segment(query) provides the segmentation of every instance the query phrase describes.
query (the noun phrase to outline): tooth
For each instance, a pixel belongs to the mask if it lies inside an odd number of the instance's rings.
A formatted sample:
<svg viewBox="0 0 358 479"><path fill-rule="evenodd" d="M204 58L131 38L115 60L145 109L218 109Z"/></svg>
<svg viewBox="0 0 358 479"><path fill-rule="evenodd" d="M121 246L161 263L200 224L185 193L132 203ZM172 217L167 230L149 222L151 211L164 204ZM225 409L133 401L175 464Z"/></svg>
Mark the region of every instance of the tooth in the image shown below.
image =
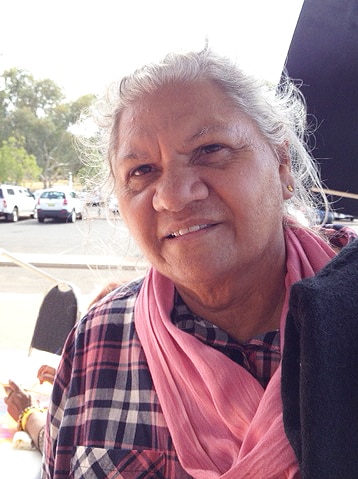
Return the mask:
<svg viewBox="0 0 358 479"><path fill-rule="evenodd" d="M192 232L200 230L202 228L198 225L196 225L188 228L189 232Z"/></svg>
<svg viewBox="0 0 358 479"><path fill-rule="evenodd" d="M179 230L176 232L174 232L169 236L174 237L182 236L188 233L198 231L206 227L208 225L195 225L187 228L183 228Z"/></svg>

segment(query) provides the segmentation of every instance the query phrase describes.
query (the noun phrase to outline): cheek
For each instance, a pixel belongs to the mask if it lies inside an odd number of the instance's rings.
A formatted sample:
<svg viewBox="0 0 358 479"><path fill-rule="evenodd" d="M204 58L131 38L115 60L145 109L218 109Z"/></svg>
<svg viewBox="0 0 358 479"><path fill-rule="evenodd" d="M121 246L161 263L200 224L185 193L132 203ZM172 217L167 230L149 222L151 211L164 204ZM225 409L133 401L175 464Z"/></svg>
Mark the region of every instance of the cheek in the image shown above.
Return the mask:
<svg viewBox="0 0 358 479"><path fill-rule="evenodd" d="M272 220L275 216L279 217L282 210L282 205L283 201L282 194L282 188L279 174L272 168L267 168L251 178L245 190L245 194L242 199L247 208L253 212L253 216L261 221Z"/></svg>
<svg viewBox="0 0 358 479"><path fill-rule="evenodd" d="M283 200L281 183L278 176L271 176L267 182L265 188L262 192L260 197L259 206L261 218L262 222L268 223L272 225L272 226L281 224L282 220L283 210Z"/></svg>
<svg viewBox="0 0 358 479"><path fill-rule="evenodd" d="M146 195L141 194L134 196L129 196L119 197L119 211L124 222L128 228L130 233L138 242L142 242L143 238L148 237L148 232L154 227L154 220L151 212L153 211L151 199Z"/></svg>

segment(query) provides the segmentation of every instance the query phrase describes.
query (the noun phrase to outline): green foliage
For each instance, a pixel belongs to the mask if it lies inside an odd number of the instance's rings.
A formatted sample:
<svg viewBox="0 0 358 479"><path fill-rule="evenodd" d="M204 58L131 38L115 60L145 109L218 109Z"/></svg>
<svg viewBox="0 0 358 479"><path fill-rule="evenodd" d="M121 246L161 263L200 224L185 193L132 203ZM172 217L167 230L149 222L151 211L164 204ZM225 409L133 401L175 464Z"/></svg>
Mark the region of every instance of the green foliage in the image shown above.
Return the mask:
<svg viewBox="0 0 358 479"><path fill-rule="evenodd" d="M4 85L4 90L6 93L6 105L8 110L19 109L25 108L30 110L36 115L40 115L49 111L64 100L64 96L61 90L53 81L48 79L38 81L29 73L23 70L13 68L4 72L2 76Z"/></svg>
<svg viewBox="0 0 358 479"><path fill-rule="evenodd" d="M74 178L82 165L77 150L74 145L74 133L71 128L80 116L82 110L88 108L94 99L94 95L84 95L74 102L66 103L61 89L51 80L36 80L29 72L14 68L4 72L0 79L2 85L0 91L0 143L5 141L3 146L14 141L21 145L28 157L33 157L41 174L41 178L45 187L50 186L59 179L67 179L70 171ZM13 166L8 166L5 171L12 171ZM5 158L12 157L7 154ZM29 173L24 172L24 177Z"/></svg>
<svg viewBox="0 0 358 479"><path fill-rule="evenodd" d="M27 153L21 142L12 137L10 137L7 141L3 141L0 150L0 183L13 183L17 184L26 181L38 180L42 171L37 165L35 157Z"/></svg>

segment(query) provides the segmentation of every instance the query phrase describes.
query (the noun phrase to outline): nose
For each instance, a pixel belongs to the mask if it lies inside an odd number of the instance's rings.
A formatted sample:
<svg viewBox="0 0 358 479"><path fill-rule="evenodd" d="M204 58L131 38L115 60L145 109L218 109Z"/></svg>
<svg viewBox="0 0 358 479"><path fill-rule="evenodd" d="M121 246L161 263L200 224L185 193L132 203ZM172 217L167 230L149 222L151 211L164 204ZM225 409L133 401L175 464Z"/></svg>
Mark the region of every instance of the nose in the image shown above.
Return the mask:
<svg viewBox="0 0 358 479"><path fill-rule="evenodd" d="M207 198L209 194L209 189L205 182L195 173L194 169L188 167L184 167L174 170L163 172L157 181L155 190L152 201L153 207L156 211L160 211L165 210L173 212L180 212L190 203L194 201L203 200Z"/></svg>

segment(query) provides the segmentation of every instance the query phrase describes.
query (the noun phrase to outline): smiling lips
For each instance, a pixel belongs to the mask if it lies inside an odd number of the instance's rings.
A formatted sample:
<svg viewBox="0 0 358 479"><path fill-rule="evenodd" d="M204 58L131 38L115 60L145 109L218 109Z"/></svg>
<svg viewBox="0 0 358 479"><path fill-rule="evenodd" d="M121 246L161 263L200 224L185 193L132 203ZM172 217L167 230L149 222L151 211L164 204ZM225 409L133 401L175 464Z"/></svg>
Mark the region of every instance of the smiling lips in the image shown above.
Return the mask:
<svg viewBox="0 0 358 479"><path fill-rule="evenodd" d="M187 228L183 228L175 232L174 232L167 236L167 238L171 239L177 237L186 235L186 234L194 232L211 227L214 225L204 224L202 225L197 225L191 226Z"/></svg>

